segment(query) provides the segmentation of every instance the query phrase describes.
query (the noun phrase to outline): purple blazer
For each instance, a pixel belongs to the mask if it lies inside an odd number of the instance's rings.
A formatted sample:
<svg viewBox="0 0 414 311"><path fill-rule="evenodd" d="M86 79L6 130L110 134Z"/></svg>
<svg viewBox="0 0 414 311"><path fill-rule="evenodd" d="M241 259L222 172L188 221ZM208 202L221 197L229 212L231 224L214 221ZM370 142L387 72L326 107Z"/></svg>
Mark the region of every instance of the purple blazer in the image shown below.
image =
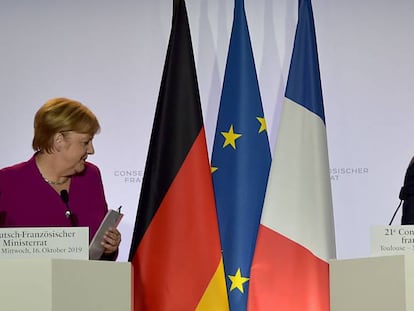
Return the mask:
<svg viewBox="0 0 414 311"><path fill-rule="evenodd" d="M0 227L70 227L72 222L65 216L66 206L59 195L42 177L35 163L35 155L29 160L0 170ZM80 174L73 176L71 180L69 192L69 206L71 211L76 217L79 226L84 226L89 227L90 240L92 239L107 211L107 206L100 172L97 166L87 162L85 166L85 170Z"/></svg>

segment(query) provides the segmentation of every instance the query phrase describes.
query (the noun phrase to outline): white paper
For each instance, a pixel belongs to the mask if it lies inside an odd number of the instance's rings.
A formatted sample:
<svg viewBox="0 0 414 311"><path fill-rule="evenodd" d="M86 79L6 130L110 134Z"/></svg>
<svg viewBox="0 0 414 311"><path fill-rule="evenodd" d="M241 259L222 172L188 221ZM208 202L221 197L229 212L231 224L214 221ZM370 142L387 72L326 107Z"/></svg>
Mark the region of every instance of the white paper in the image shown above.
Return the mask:
<svg viewBox="0 0 414 311"><path fill-rule="evenodd" d="M90 244L89 249L89 260L99 260L104 252L104 248L101 244L104 235L108 228L112 227L116 228L121 220L123 216L123 214L110 208L105 216L100 226L94 236Z"/></svg>

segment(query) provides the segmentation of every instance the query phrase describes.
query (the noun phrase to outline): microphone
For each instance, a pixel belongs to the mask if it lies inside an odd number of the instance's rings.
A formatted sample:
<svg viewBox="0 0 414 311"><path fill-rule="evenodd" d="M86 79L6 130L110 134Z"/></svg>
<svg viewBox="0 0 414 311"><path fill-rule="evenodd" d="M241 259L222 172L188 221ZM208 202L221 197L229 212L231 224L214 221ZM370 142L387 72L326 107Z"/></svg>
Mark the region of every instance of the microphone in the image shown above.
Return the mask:
<svg viewBox="0 0 414 311"><path fill-rule="evenodd" d="M6 218L6 212L4 211L2 212L0 212L0 227L4 225Z"/></svg>
<svg viewBox="0 0 414 311"><path fill-rule="evenodd" d="M400 199L400 201L393 215L389 224L390 225L391 225L399 209L400 208L403 201L403 199Z"/></svg>
<svg viewBox="0 0 414 311"><path fill-rule="evenodd" d="M65 205L66 207L65 217L68 218L70 218L72 214L68 204L69 200L69 195L67 191L67 190L63 189L65 190L61 190L60 195L61 199Z"/></svg>
<svg viewBox="0 0 414 311"><path fill-rule="evenodd" d="M397 213L401 206L403 201L406 200L409 195L408 194L408 190L406 186L402 186L400 190L399 197L400 201L393 215L389 224L390 225L391 225Z"/></svg>

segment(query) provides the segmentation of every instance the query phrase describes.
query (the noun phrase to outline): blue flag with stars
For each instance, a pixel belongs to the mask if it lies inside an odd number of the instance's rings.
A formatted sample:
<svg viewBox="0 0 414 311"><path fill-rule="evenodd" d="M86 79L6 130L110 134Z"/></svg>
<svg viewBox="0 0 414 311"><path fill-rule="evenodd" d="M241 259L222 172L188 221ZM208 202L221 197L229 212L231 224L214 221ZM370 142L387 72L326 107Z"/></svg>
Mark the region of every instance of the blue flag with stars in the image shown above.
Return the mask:
<svg viewBox="0 0 414 311"><path fill-rule="evenodd" d="M251 266L266 188L271 161L271 156L266 126L253 55L243 0L235 0L234 16L220 105L214 141L211 165L218 217L229 301L231 310L246 310Z"/></svg>

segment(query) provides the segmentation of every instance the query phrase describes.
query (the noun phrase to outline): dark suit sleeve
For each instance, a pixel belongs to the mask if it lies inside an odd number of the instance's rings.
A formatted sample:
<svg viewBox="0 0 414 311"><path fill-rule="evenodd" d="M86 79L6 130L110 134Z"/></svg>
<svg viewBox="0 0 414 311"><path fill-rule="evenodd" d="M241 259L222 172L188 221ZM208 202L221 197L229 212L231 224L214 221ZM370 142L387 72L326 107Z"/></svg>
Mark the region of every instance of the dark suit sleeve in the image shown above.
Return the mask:
<svg viewBox="0 0 414 311"><path fill-rule="evenodd" d="M100 259L100 260L109 261L116 261L116 260L118 256L119 249L117 249L114 253L108 254L103 254Z"/></svg>
<svg viewBox="0 0 414 311"><path fill-rule="evenodd" d="M403 200L403 206L401 224L404 225L414 224L414 157L410 162L406 172L404 180L404 184L401 190L400 195L400 199Z"/></svg>

